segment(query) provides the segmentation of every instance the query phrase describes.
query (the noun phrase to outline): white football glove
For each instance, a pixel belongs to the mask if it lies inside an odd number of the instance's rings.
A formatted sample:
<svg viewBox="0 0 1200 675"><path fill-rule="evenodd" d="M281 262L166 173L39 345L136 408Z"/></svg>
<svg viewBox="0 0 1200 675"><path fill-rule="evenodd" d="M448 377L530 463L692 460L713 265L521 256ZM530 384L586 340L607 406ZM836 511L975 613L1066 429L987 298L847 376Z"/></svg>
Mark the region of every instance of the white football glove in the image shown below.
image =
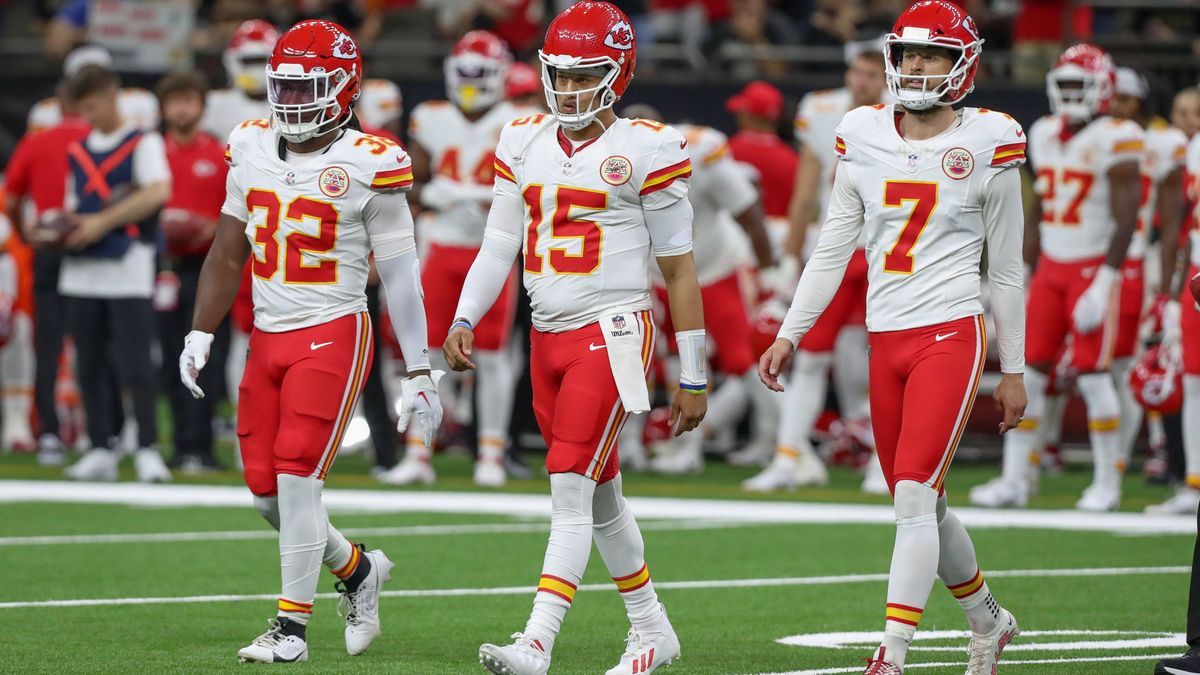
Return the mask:
<svg viewBox="0 0 1200 675"><path fill-rule="evenodd" d="M775 297L788 301L794 295L800 274L800 266L799 261L796 257L789 255L782 256L775 266L759 269L759 279L763 290L771 292Z"/></svg>
<svg viewBox="0 0 1200 675"><path fill-rule="evenodd" d="M1181 304L1176 300L1169 300L1163 304L1161 312L1161 351L1171 363L1177 366L1181 365L1182 359L1181 346L1182 336L1181 319L1182 311Z"/></svg>
<svg viewBox="0 0 1200 675"><path fill-rule="evenodd" d="M1117 301L1113 289L1121 282L1121 274L1119 270L1107 265L1102 265L1097 269L1093 281L1080 297L1073 308L1072 317L1075 327L1080 333L1087 334L1096 330L1103 322L1110 309L1110 303Z"/></svg>
<svg viewBox="0 0 1200 675"><path fill-rule="evenodd" d="M438 392L437 385L446 372L439 370L433 370L430 375L420 375L403 379L401 383L401 407L397 427L399 432L405 433L414 415L426 447L431 447L442 419L443 412Z"/></svg>
<svg viewBox="0 0 1200 675"><path fill-rule="evenodd" d="M193 330L185 338L185 344L179 360L180 375L181 381L196 399L204 398L205 394L196 381L200 372L207 363L214 335L203 331Z"/></svg>

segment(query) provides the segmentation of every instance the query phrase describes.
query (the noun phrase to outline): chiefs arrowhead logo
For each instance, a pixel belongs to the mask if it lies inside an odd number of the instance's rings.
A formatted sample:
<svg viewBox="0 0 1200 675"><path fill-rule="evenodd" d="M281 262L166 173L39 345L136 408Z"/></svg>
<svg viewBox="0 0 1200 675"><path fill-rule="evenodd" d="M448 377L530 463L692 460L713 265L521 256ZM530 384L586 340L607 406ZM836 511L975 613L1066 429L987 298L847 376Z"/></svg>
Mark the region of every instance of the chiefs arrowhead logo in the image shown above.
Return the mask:
<svg viewBox="0 0 1200 675"><path fill-rule="evenodd" d="M630 24L624 21L620 21L613 26L610 30L604 41L606 45L615 49L624 50L629 50L633 48L634 44L634 33Z"/></svg>
<svg viewBox="0 0 1200 675"><path fill-rule="evenodd" d="M1017 129L1016 134L1017 137L1023 137L1024 133L1022 129Z"/></svg>
<svg viewBox="0 0 1200 675"><path fill-rule="evenodd" d="M341 34L334 42L332 50L332 56L336 58L347 59L353 60L358 57L357 47L353 40L347 35Z"/></svg>

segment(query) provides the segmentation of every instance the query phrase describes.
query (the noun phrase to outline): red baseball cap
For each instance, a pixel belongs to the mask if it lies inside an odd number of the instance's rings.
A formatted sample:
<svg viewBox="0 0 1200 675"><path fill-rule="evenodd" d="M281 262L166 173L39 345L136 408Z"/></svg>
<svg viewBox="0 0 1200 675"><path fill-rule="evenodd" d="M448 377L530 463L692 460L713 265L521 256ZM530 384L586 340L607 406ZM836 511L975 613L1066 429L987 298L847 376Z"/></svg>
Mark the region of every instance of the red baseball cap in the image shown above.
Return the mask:
<svg viewBox="0 0 1200 675"><path fill-rule="evenodd" d="M768 82L757 80L747 84L742 91L727 100L726 108L734 114L744 112L760 117L777 120L783 112L783 97L778 88Z"/></svg>

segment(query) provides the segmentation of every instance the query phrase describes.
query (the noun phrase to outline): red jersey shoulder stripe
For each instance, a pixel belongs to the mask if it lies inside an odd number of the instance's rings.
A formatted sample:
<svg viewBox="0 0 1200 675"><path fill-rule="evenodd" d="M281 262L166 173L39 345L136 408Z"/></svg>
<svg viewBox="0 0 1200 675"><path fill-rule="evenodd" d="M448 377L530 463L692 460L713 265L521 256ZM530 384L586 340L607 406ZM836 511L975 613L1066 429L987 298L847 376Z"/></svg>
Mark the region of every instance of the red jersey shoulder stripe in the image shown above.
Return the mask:
<svg viewBox="0 0 1200 675"><path fill-rule="evenodd" d="M374 176L371 183L371 187L377 189L389 189L406 188L411 186L413 182L413 176L411 166L405 166L400 168L377 172Z"/></svg>
<svg viewBox="0 0 1200 675"><path fill-rule="evenodd" d="M678 179L690 177L693 169L689 158L677 163L650 173L646 178L639 193L641 197L667 188Z"/></svg>
<svg viewBox="0 0 1200 675"><path fill-rule="evenodd" d="M844 141L841 137L835 137L835 148L836 152L840 155L845 155L847 149L846 145Z"/></svg>
<svg viewBox="0 0 1200 675"><path fill-rule="evenodd" d="M511 182L516 183L515 175L511 168L507 164L497 157L494 161L494 168L495 174Z"/></svg>
<svg viewBox="0 0 1200 675"><path fill-rule="evenodd" d="M1024 160L1025 156L1026 142L1018 142L999 146L995 149L991 163L991 165L995 166L1018 160Z"/></svg>

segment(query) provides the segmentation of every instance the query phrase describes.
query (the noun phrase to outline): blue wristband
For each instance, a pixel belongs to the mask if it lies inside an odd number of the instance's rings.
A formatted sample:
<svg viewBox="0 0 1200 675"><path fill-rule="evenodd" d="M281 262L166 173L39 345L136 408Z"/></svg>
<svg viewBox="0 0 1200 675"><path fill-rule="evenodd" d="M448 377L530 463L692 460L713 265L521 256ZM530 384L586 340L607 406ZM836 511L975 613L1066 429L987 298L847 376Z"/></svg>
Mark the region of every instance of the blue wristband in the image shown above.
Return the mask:
<svg viewBox="0 0 1200 675"><path fill-rule="evenodd" d="M702 383L694 384L681 382L679 385L680 389L692 394L701 394L707 392L707 383Z"/></svg>
<svg viewBox="0 0 1200 675"><path fill-rule="evenodd" d="M468 330L473 330L473 327L470 322L469 322L464 319L459 319L454 322L450 327L451 333L455 328L462 327Z"/></svg>

